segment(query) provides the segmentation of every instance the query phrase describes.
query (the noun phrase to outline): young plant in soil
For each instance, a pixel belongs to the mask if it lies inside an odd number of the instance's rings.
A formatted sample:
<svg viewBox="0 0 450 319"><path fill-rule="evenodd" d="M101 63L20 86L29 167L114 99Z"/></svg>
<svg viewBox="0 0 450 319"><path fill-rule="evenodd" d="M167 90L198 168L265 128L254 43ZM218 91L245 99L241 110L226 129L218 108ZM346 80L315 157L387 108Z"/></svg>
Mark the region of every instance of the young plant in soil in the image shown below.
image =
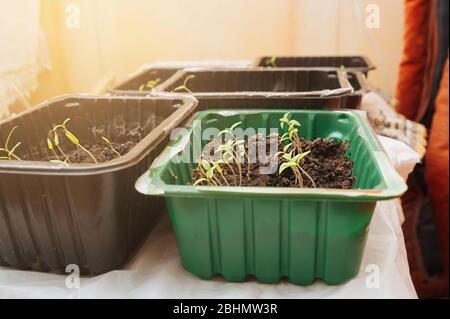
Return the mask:
<svg viewBox="0 0 450 319"><path fill-rule="evenodd" d="M289 113L286 113L280 120L280 126L283 130L285 124L288 125L288 132L283 134L280 141L284 146L282 151L277 153L277 157L281 155L281 157L284 161L279 168L279 174L281 175L283 171L287 169L291 169L295 176L295 183L299 185L302 189L304 185L302 174L306 176L311 182L314 188L317 188L313 179L306 171L302 166L302 161L311 151L303 152L302 150L301 143L300 139L298 135L300 124L297 120L289 119ZM285 145L283 143L287 140L289 143Z"/></svg>
<svg viewBox="0 0 450 319"><path fill-rule="evenodd" d="M277 57L273 56L269 59L265 59L267 60L265 62L266 66L273 67L277 67L276 63Z"/></svg>
<svg viewBox="0 0 450 319"><path fill-rule="evenodd" d="M54 134L55 138L55 145L58 145L58 148L61 153L64 157L66 162L68 161L68 158L59 146L59 143L58 130L61 129L66 137L72 144L76 146L77 150L82 150L91 157L94 162L94 163L98 163L97 159L94 156L89 150L82 145L77 137L67 128L67 124L70 120L70 118L67 118L63 123L55 126L52 130ZM56 160L59 160L58 156Z"/></svg>
<svg viewBox="0 0 450 319"><path fill-rule="evenodd" d="M146 84L143 84L139 87L139 91L144 91L145 89L150 90L154 89L160 82L162 80L159 78L157 78L153 80L149 80Z"/></svg>
<svg viewBox="0 0 450 319"><path fill-rule="evenodd" d="M209 185L213 186L217 186L222 185L221 181L219 179L215 174L216 170L218 174L219 174L226 185L229 185L228 182L224 176L222 168L219 166L223 162L220 160L216 162L212 161L210 164L206 159L201 159L198 164L198 170L204 177L198 179L194 184L195 186L205 182Z"/></svg>
<svg viewBox="0 0 450 319"><path fill-rule="evenodd" d="M19 142L16 144L10 149L9 146L10 141L14 132L17 128L17 126L14 126L10 131L5 142L4 147L0 148L0 154L2 153L6 153L6 156L0 156L0 160L16 160L21 161L21 158L19 157L14 153L21 144L23 142Z"/></svg>
<svg viewBox="0 0 450 319"><path fill-rule="evenodd" d="M113 152L114 153L119 157L121 157L121 154L116 150L112 144L109 139L103 136L101 137L104 142L108 145Z"/></svg>
<svg viewBox="0 0 450 319"><path fill-rule="evenodd" d="M230 138L224 142L215 139L209 142L205 148L199 163L192 173L192 180L194 185L213 186L241 186L298 187L352 189L356 182L356 178L352 176L353 161L346 157L348 143L320 138L311 141L305 140L299 136L300 122L290 118L287 112L280 120L280 127L288 131L282 135L274 134L264 137L258 134L246 141L238 139L234 133L235 128L239 126L240 122L236 123L229 128L222 131L219 135L223 135ZM256 163L250 163L248 151L256 144L260 157ZM267 149L272 143L276 143L278 151L275 155L267 154ZM275 165L274 169L265 174L260 173L261 166L271 165ZM219 155L219 160L210 160L208 151L212 146L215 150L214 155ZM265 149L260 149L260 145L265 145Z"/></svg>
<svg viewBox="0 0 450 319"><path fill-rule="evenodd" d="M239 185L243 184L242 183L243 173L243 160L245 157L247 164L247 171L246 175L248 180L250 177L250 162L249 157L245 149L245 140L239 140L234 133L234 129L241 125L243 122L237 122L228 129L223 130L219 132L218 137L223 135L226 139L227 134L230 138L227 142L219 147L218 151L222 153L222 158L225 162L226 158L229 165L229 160L232 160L237 165L239 174Z"/></svg>
<svg viewBox="0 0 450 319"><path fill-rule="evenodd" d="M188 88L187 84L189 80L195 78L195 75L190 75L186 77L182 85L179 86L174 89L173 88L173 92L186 91L184 92L192 93L192 91Z"/></svg>

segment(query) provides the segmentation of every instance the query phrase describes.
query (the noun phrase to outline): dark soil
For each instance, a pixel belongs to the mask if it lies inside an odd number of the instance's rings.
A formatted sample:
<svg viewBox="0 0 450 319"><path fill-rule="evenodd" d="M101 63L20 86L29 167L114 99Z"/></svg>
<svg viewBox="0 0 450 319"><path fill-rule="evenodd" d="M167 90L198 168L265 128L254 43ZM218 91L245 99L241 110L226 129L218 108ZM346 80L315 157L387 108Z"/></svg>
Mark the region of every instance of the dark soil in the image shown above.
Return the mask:
<svg viewBox="0 0 450 319"><path fill-rule="evenodd" d="M145 137L143 128L138 124L125 125L123 124L115 124L109 127L96 127L91 129L91 138L91 142L82 140L75 129L73 132L80 140L81 145L92 153L98 163L107 162L120 156L114 152L111 147L122 156L129 152L131 149ZM68 163L95 163L88 153L74 145L60 132L58 133L61 148L68 158ZM33 160L46 161L57 160L56 156L48 149L46 141L42 141L40 147L33 148L32 153ZM55 146L55 150L60 160L64 159ZM109 146L102 138L103 135L112 143ZM53 141L53 134L50 130L49 137ZM30 159L25 156L23 159ZM45 148L45 152L41 151Z"/></svg>
<svg viewBox="0 0 450 319"><path fill-rule="evenodd" d="M318 139L311 141L301 139L301 143L302 151L312 151L302 160L301 165L306 172L312 177L317 188L348 189L354 188L356 182L356 178L352 176L353 161L346 157L345 155L348 144L333 140L323 139ZM265 139L266 148L259 134L248 140L245 145L247 152L249 146L254 147L258 146L257 154L262 154L259 162L251 160L250 170L247 169L247 162L244 157L242 166L243 176L241 186L284 187L300 187L295 182L295 176L291 169L286 169L280 176L278 173L278 168L282 161L268 155L269 151L270 139L274 139L279 140L278 135L272 135ZM233 172L225 165L221 165L224 176L230 186L235 185ZM203 177L197 168L193 170L192 177L193 182L202 177ZM310 188L314 186L306 176L302 174L304 186ZM226 186L225 180L218 174L214 174L222 186ZM238 171L238 165L232 161L231 165L236 174ZM212 141L204 149L212 148L218 142ZM260 169L265 167L267 168L271 167L270 173L264 172L262 174ZM283 145L279 142L278 147L279 151L283 150ZM208 155L204 153L204 158L208 159ZM239 177L236 182L239 183Z"/></svg>

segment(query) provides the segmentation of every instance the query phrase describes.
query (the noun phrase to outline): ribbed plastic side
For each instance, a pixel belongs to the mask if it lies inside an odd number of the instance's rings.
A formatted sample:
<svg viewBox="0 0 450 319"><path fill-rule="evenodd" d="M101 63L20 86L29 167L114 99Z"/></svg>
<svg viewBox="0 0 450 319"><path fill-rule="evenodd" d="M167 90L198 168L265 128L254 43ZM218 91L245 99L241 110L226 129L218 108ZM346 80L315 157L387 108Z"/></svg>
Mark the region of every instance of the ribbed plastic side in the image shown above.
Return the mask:
<svg viewBox="0 0 450 319"><path fill-rule="evenodd" d="M209 279L218 273L230 281L242 281L253 274L260 282L274 283L285 277L294 284L308 285L318 278L329 284L338 284L351 278L358 273L366 238L366 231L370 222L375 203L359 203L320 201L245 199L198 199L169 197L166 202L172 219L183 266L189 271L204 279Z"/></svg>
<svg viewBox="0 0 450 319"><path fill-rule="evenodd" d="M38 168L42 163L36 162L36 171L23 169L20 162L16 165L15 172L10 172L0 163L0 264L28 270L64 272L68 264L77 264L85 275L99 274L121 267L146 237L165 209L163 200L142 195L134 189L134 183L142 173L146 170L168 141L167 137L149 151L149 145L137 144L134 155L147 154L133 165L124 165L124 168L104 169L98 172L89 170L76 173L54 172L38 172ZM181 102L176 99L135 99L131 100L115 98L67 98L37 109L0 125L0 137L2 142L12 126L18 125L14 140L23 142L17 154L21 156L30 155L35 159L39 152L44 154L48 151L43 143L39 143L51 127L69 117L74 125L70 128L79 136L81 143L87 142L91 135L86 133L88 123L98 127L107 123L140 123L148 134L157 129L159 124L177 110L173 105ZM37 151L32 152L32 146L38 146ZM110 139L114 141L114 136L109 135Z"/></svg>

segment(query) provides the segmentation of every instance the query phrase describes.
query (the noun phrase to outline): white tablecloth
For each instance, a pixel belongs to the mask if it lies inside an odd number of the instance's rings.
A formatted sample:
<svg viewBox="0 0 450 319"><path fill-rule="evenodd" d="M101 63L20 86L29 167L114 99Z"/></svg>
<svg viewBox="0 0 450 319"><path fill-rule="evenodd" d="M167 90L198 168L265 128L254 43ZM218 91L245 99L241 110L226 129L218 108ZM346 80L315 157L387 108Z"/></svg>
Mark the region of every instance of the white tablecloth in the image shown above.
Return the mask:
<svg viewBox="0 0 450 319"><path fill-rule="evenodd" d="M285 281L277 284L261 284L254 281L242 283L228 283L219 278L209 281L200 280L181 267L175 240L167 215L164 217L135 257L124 270L115 271L93 278L81 278L80 288L66 288L66 276L0 268L0 298L417 298L410 276L401 224L402 211L398 199L378 203L371 223L365 252L359 274L353 279L339 286L328 286L321 282L317 282L312 285L304 287L293 285ZM418 160L418 155L402 143L386 138L380 139L396 167L403 175L408 173Z"/></svg>

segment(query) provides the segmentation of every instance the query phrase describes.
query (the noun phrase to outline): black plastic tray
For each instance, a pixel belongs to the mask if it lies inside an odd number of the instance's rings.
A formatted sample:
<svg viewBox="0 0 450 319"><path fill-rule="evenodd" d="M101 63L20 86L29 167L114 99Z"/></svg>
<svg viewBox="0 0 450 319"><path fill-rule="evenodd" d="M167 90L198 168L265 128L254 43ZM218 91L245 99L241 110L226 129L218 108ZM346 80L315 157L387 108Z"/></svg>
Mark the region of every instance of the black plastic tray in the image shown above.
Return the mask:
<svg viewBox="0 0 450 319"><path fill-rule="evenodd" d="M332 67L339 68L342 66L349 70L360 71L364 73L367 77L369 71L373 70L376 68L372 62L366 56L279 56L281 57L276 56L275 65L277 68L294 67ZM264 56L259 58L255 61L254 66L259 67L274 67L270 64L272 57Z"/></svg>
<svg viewBox="0 0 450 319"><path fill-rule="evenodd" d="M165 208L162 201L139 194L134 188L135 181L144 172L167 143L172 129L180 125L195 110L197 102L190 97L148 97L144 98L100 97L87 95L61 96L43 103L9 120L0 122L0 140L3 144L12 126L18 126L10 143L23 142L17 152L19 156L30 155L32 146L39 146L39 152L47 152L45 145L39 145L42 137L46 138L49 128L67 118L71 118L71 127L83 143L92 138L88 132L89 125L100 125L117 121L123 123L141 123L148 135L124 156L102 164L72 164L68 167L55 163L32 161L0 161L0 264L26 270L64 272L67 265L78 264L83 275L94 275L120 268L147 235Z"/></svg>
<svg viewBox="0 0 450 319"><path fill-rule="evenodd" d="M347 71L347 78L349 82L353 88L353 93L348 96L344 98L344 100L342 104L342 108L356 109L360 109L363 95L367 92L368 88L366 77L362 72L356 71Z"/></svg>
<svg viewBox="0 0 450 319"><path fill-rule="evenodd" d="M181 67L151 67L147 69L142 70L130 75L127 79L122 82L108 92L114 95L147 95L151 89L146 88L145 90L139 90L140 86L144 84L145 85L148 81L155 80L159 78L161 83L168 79L178 71L184 68Z"/></svg>
<svg viewBox="0 0 450 319"><path fill-rule="evenodd" d="M166 81L155 88L154 92L173 92L175 88L181 85L188 76L195 76L188 81L187 86L192 92L187 94L192 95L199 100L199 109L218 108L294 108L339 109L344 97L352 93L352 88L346 77L345 72L332 68L276 68L272 69L268 68L240 69L234 68L189 68L178 72Z"/></svg>

